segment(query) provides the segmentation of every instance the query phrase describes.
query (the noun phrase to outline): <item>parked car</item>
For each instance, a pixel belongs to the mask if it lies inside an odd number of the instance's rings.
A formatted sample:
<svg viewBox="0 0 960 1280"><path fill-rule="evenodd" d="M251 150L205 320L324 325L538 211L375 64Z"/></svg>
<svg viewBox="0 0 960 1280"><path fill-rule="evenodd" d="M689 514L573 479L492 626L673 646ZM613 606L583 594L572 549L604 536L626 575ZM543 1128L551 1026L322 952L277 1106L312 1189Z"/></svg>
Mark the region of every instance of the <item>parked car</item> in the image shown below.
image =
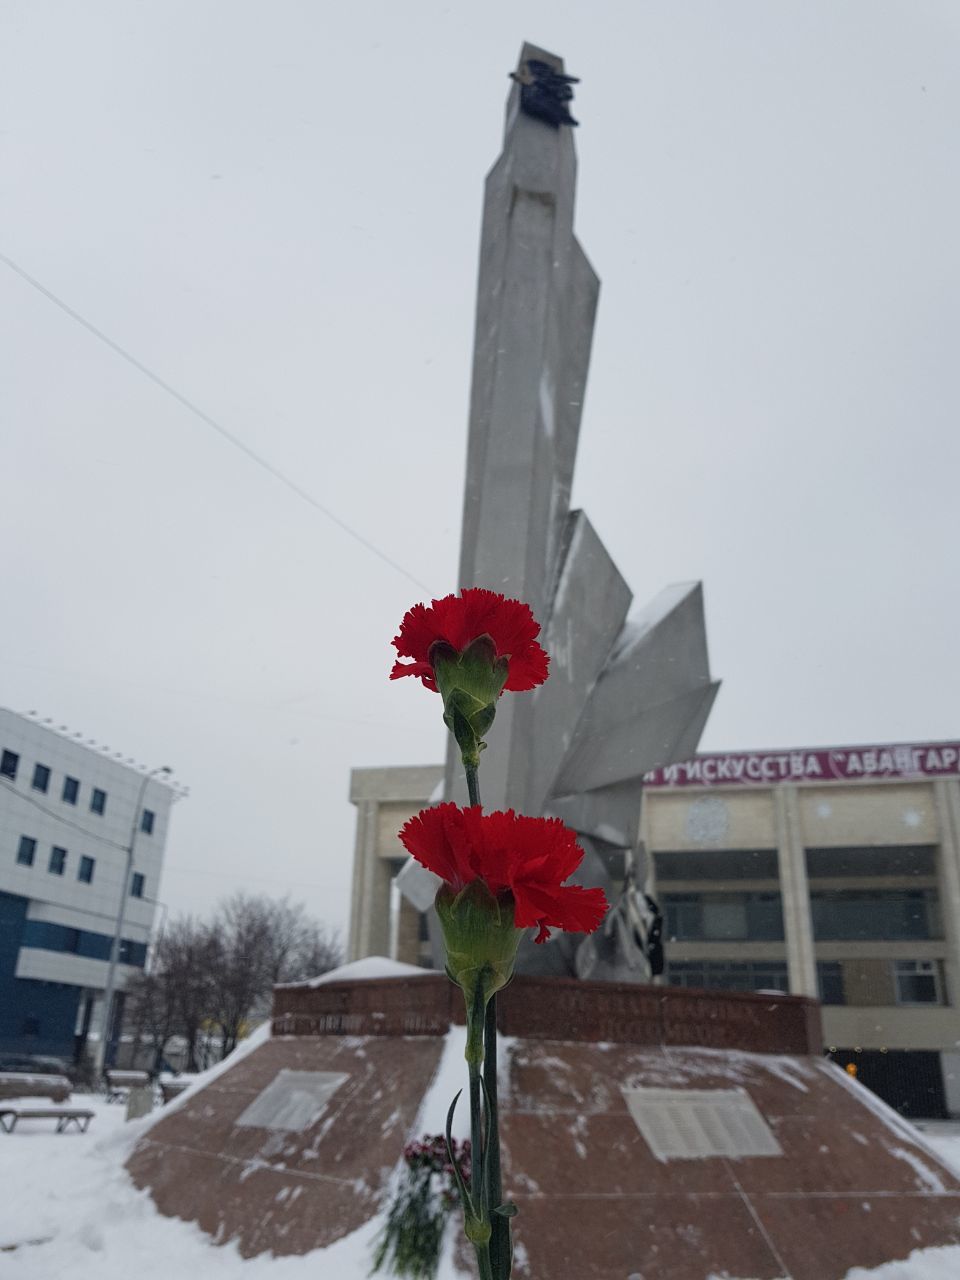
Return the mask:
<svg viewBox="0 0 960 1280"><path fill-rule="evenodd" d="M0 1072L24 1073L58 1075L67 1075L69 1070L68 1065L64 1060L58 1058L39 1055L11 1054L0 1054Z"/></svg>

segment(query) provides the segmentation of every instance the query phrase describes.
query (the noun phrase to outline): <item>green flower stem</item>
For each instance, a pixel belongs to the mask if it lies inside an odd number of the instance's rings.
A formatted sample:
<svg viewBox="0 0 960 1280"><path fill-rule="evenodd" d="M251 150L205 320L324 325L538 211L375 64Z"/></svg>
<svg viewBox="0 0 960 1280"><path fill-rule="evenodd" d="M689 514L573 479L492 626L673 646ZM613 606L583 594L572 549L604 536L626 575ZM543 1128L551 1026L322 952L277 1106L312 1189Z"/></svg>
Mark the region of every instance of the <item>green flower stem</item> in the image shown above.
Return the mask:
<svg viewBox="0 0 960 1280"><path fill-rule="evenodd" d="M492 993L484 1008L482 990L483 984L478 982L473 1007L467 1009L469 1090L471 1119L472 1179L471 1192L475 1210L479 1215L479 1223L489 1227L489 1241L474 1241L480 1280L510 1280L512 1265L511 1231L509 1218L493 1211L503 1202L498 1124L496 996ZM470 806L482 806L479 787L479 753L463 751L462 757ZM487 1113L484 1118L481 1108L481 1087L485 1096Z"/></svg>
<svg viewBox="0 0 960 1280"><path fill-rule="evenodd" d="M464 768L467 785L469 802L471 806L480 806L481 802L479 790L478 773L478 764L468 764L464 761Z"/></svg>
<svg viewBox="0 0 960 1280"><path fill-rule="evenodd" d="M491 1233L488 1192L485 1168L486 1146L484 1139L484 1119L481 1106L482 1068L479 1054L468 1055L469 1093L471 1128L471 1197L473 1204L473 1215L465 1225L467 1234L475 1249L480 1280L495 1280L491 1264L489 1244ZM472 1006L467 1010L468 1030L468 1041L481 1039L476 1033L483 1023L484 1010L483 987L478 982Z"/></svg>
<svg viewBox="0 0 960 1280"><path fill-rule="evenodd" d="M497 1030L496 993L488 1001L485 1014L483 1075L488 1112L489 1147L484 1154L484 1171L488 1206L495 1211L503 1202L499 1137L497 1062ZM491 1227L490 1256L494 1280L509 1280L512 1268L512 1249L510 1219L491 1211Z"/></svg>

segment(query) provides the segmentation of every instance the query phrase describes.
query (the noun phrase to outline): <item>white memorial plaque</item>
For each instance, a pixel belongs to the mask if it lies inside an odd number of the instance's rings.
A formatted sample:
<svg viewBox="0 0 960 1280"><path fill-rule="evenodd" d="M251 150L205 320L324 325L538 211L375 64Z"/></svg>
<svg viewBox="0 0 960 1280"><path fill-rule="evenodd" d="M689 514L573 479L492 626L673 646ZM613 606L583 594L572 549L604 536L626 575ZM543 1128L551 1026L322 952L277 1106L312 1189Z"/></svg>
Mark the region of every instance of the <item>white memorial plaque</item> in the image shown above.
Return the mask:
<svg viewBox="0 0 960 1280"><path fill-rule="evenodd" d="M652 1088L635 1087L622 1090L630 1114L657 1160L781 1156L782 1151L774 1135L749 1095L742 1089L708 1090Z"/></svg>
<svg viewBox="0 0 960 1280"><path fill-rule="evenodd" d="M283 1069L250 1104L235 1122L238 1127L256 1127L275 1131L302 1132L312 1127L321 1117L331 1097L349 1077L346 1073L308 1072Z"/></svg>

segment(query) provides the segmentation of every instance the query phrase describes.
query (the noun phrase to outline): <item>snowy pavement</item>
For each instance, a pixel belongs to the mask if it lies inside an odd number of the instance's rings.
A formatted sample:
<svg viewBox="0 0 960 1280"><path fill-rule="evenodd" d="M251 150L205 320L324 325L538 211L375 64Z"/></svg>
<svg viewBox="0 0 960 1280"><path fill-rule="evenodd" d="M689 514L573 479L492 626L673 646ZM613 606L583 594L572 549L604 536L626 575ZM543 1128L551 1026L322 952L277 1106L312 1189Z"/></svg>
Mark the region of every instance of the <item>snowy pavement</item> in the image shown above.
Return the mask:
<svg viewBox="0 0 960 1280"><path fill-rule="evenodd" d="M241 1259L234 1245L217 1247L195 1225L159 1216L148 1193L136 1190L122 1165L140 1134L149 1126L151 1117L126 1124L123 1104L107 1104L102 1098L74 1095L75 1104L88 1106L97 1113L87 1134L55 1134L51 1122L22 1121L13 1134L0 1133L0 1279L5 1280L170 1280L170 1276L193 1275L213 1280L368 1280L372 1242L379 1228L378 1220L328 1249L301 1257ZM960 1246L916 1252L909 1260L871 1270L853 1269L846 1280L954 1280L960 1273ZM926 1140L960 1173L960 1125L924 1125ZM453 1268L450 1241L437 1280L460 1280L460 1273ZM444 1057L451 1068L460 1069L462 1045L451 1043ZM448 1082L438 1078L430 1094L449 1096Z"/></svg>

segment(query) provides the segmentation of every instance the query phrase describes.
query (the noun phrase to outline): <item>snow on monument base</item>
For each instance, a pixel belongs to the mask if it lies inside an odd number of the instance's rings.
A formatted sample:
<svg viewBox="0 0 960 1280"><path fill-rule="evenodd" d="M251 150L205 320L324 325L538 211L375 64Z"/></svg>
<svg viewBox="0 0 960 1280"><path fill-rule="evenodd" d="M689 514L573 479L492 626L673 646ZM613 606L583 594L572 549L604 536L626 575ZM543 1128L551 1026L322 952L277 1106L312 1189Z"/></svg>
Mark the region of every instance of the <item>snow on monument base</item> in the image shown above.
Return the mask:
<svg viewBox="0 0 960 1280"><path fill-rule="evenodd" d="M500 1022L506 1036L501 1075L505 1186L521 1210L516 1225L518 1280L705 1280L709 1276L840 1280L852 1266L872 1267L928 1246L960 1243L960 1183L907 1123L821 1057L817 1004L789 996L721 993L519 977L501 997ZM403 1143L420 1135L421 1103L440 1067L450 1023L462 1022L459 992L438 974L362 979L277 988L271 1037L161 1117L129 1157L128 1168L165 1214L195 1221L219 1243L236 1240L243 1254L300 1254L335 1243L382 1212ZM460 1088L458 1063L444 1063L444 1090L452 1072Z"/></svg>

